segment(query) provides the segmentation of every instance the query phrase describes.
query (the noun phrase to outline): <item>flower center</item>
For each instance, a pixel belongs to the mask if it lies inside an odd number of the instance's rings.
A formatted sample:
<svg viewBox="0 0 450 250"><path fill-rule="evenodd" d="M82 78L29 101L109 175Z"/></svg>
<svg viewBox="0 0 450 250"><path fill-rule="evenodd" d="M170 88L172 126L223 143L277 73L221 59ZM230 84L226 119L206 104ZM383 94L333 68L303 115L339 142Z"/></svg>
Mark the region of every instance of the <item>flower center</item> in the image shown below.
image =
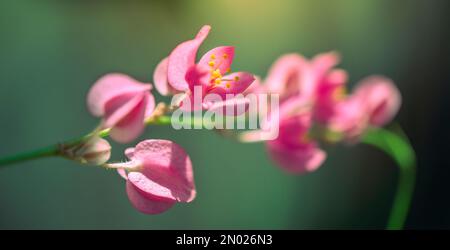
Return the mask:
<svg viewBox="0 0 450 250"><path fill-rule="evenodd" d="M234 79L231 79L223 78L222 71L221 73L220 67L224 61L224 60L228 59L229 55L225 53L219 58L217 58L215 54L211 54L209 63L208 64L210 68L210 81L211 87L214 87L221 86L224 81L224 86L227 88L231 88L233 81L237 82L238 80L239 82L239 77L235 75ZM223 73L227 73L230 72L230 68L229 68Z"/></svg>

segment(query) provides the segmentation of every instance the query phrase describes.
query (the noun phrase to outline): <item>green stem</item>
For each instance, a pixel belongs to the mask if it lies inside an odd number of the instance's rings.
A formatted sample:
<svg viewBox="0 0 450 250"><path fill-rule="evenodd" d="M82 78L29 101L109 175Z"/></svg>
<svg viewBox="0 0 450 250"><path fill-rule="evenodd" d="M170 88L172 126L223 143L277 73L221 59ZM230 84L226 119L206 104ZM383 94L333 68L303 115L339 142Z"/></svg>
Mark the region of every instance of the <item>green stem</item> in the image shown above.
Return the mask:
<svg viewBox="0 0 450 250"><path fill-rule="evenodd" d="M416 160L414 151L408 140L400 128L398 134L384 129L370 129L365 135L362 140L362 142L378 148L392 157L399 167L399 175L398 184L388 222L387 229L390 230L398 230L403 229L409 210L414 190L416 175Z"/></svg>
<svg viewBox="0 0 450 250"><path fill-rule="evenodd" d="M22 162L46 157L61 156L61 149L62 145L67 146L75 145L91 137L94 134L92 133L87 134L87 135L57 144L26 152L21 153L14 155L5 157L0 159L0 166L8 165ZM171 125L171 118L168 116L160 116L160 117L146 121L146 125ZM105 137L109 136L110 129L104 129L99 132L99 137Z"/></svg>
<svg viewBox="0 0 450 250"><path fill-rule="evenodd" d="M59 154L59 147L56 145L52 145L46 147L35 150L14 155L6 157L0 159L0 166L7 165L11 164L25 161L32 160L45 157L56 156Z"/></svg>

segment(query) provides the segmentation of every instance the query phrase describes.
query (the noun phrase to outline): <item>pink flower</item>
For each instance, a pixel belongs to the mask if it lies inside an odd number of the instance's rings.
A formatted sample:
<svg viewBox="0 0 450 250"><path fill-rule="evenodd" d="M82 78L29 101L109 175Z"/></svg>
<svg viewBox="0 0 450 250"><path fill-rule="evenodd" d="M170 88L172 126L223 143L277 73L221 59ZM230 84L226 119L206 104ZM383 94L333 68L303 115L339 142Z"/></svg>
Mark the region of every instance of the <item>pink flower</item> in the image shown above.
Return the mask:
<svg viewBox="0 0 450 250"><path fill-rule="evenodd" d="M272 94L277 92L281 97L281 101L279 113L279 133L277 138L266 142L268 152L272 159L281 167L291 173L303 173L316 170L326 158L326 153L318 147L316 140L324 140L328 142L337 142L341 140L354 141L360 137L369 126L382 126L391 121L399 109L401 101L400 93L389 79L382 77L369 77L362 81L351 96L346 95L345 85L348 77L344 70L333 68L339 63L339 56L334 52L319 54L309 61L299 54L289 54L281 57L272 65L264 85L249 89L248 91L258 92L262 90ZM240 139L245 142L260 141L262 130L242 132ZM273 114L269 114L268 124L274 124Z"/></svg>
<svg viewBox="0 0 450 250"><path fill-rule="evenodd" d="M139 136L143 131L145 126L144 122L145 118L151 115L155 106L155 101L153 95L149 92L153 86L142 83L124 74L112 73L101 77L91 88L88 94L87 99L88 110L95 116L103 117L102 127L107 128L111 128L110 137L119 142L124 143L130 142Z"/></svg>
<svg viewBox="0 0 450 250"><path fill-rule="evenodd" d="M108 166L112 168L118 168L119 173L126 181L126 191L130 201L135 208L143 213L152 214L162 213L170 208L177 202L190 202L195 198L196 194L191 160L184 150L179 145L167 140L146 140L137 144L135 148L130 148L125 151L126 156L131 160L127 162L110 164Z"/></svg>
<svg viewBox="0 0 450 250"><path fill-rule="evenodd" d="M308 62L302 55L296 54L286 54L277 59L272 65L266 78L264 85L268 93L276 94L280 94L280 100L285 100L290 97L300 94L305 86L304 83L308 81L310 66Z"/></svg>
<svg viewBox="0 0 450 250"><path fill-rule="evenodd" d="M189 98L193 98L194 89L197 85L201 93L199 93L202 97L211 93L217 94L224 99L227 94L236 94L244 92L247 88L254 80L253 74L243 72L238 72L224 75L230 71L231 66L234 56L234 47L228 46L223 46L212 49L202 56L200 60L196 64L196 55L199 48L202 43L206 38L210 30L210 26L204 25L200 30L195 38L184 42L178 45L171 53L168 58L163 59L157 67L154 73L154 79L157 90L163 95L167 95L179 93L187 93ZM194 103L192 99L191 103Z"/></svg>
<svg viewBox="0 0 450 250"><path fill-rule="evenodd" d="M282 101L287 99L295 95L301 95L305 98L310 98L314 100L318 85L327 80L329 74L331 70L339 61L338 53L332 52L317 55L313 59L309 60L303 56L295 53L283 55L274 62L270 69L265 81L265 85L267 92L272 93L279 94Z"/></svg>
<svg viewBox="0 0 450 250"><path fill-rule="evenodd" d="M391 80L381 76L373 76L362 80L355 89L353 94L348 97L342 102L336 105L335 114L331 119L329 125L331 130L343 133L346 138L352 141L358 138L369 126L380 127L390 122L398 112L401 104L401 97L400 93Z"/></svg>
<svg viewBox="0 0 450 250"><path fill-rule="evenodd" d="M266 146L268 153L274 161L283 169L290 173L301 174L314 171L322 164L326 157L326 153L318 147L317 142L308 135L309 131L312 125L312 114L309 109L305 106L305 100L295 95L282 103L278 112L279 122L279 133L276 139L266 141ZM252 131L245 133L241 136L241 140L249 142L256 141L260 138L263 131ZM273 112L266 121L269 123L276 123ZM266 126L267 124L262 125Z"/></svg>
<svg viewBox="0 0 450 250"><path fill-rule="evenodd" d="M347 72L341 69L334 69L333 67L339 63L339 57L337 53L333 52L329 52L315 56L312 61L312 69L311 74L313 80L311 93L314 111L314 120L320 123L327 123L330 118L334 115L336 105L344 99L346 94L346 84L348 79Z"/></svg>

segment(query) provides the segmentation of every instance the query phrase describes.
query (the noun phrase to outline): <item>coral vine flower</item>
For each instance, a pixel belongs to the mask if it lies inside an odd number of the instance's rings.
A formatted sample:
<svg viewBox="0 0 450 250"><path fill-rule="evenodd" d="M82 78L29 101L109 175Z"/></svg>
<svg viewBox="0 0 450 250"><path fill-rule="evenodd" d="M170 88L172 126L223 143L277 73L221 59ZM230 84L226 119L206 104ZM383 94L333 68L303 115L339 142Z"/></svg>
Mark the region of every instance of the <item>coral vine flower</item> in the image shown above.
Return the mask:
<svg viewBox="0 0 450 250"><path fill-rule="evenodd" d="M163 95L168 95L182 92L187 93L191 99L195 86L199 86L201 97L210 93L217 94L224 99L226 94L238 94L244 92L247 88L254 80L253 74L245 72L238 72L229 74L234 55L234 47L228 46L217 47L209 51L201 57L197 64L195 61L198 49L208 35L211 28L205 24L200 30L194 39L186 41L178 45L171 53L168 58L163 59L157 67L154 73L154 79L157 90Z"/></svg>
<svg viewBox="0 0 450 250"><path fill-rule="evenodd" d="M309 66L307 60L302 56L298 54L287 54L280 57L273 63L265 80L265 87L267 92L280 95L280 100L285 100L290 97L298 94L302 92L302 88L305 86L305 82L309 81Z"/></svg>
<svg viewBox="0 0 450 250"><path fill-rule="evenodd" d="M319 109L318 116L320 118L329 114L329 106L334 106L335 100L339 100L344 89L344 85L347 79L347 75L345 71L332 68L339 63L339 55L335 52L328 52L316 56L310 60L299 54L287 54L280 57L273 63L265 80L264 88L269 93L280 95L280 100L283 101L293 96L301 95L303 99L308 100L310 105L314 105L318 102L316 109Z"/></svg>
<svg viewBox="0 0 450 250"><path fill-rule="evenodd" d="M276 163L285 170L291 173L300 174L313 171L317 169L322 164L326 157L326 153L318 147L317 142L310 138L308 133L312 124L312 114L303 108L304 106L304 101L297 97L294 97L287 100L281 104L279 112L280 122L279 135L277 139L266 142L267 149L269 154Z"/></svg>
<svg viewBox="0 0 450 250"><path fill-rule="evenodd" d="M177 202L190 202L195 198L196 194L191 160L184 150L179 145L167 140L146 140L137 144L135 148L130 148L125 151L126 156L131 160L129 162L109 164L109 167L119 168L118 172L126 181L126 191L130 201L135 208L143 213L152 214L162 213L170 208Z"/></svg>
<svg viewBox="0 0 450 250"><path fill-rule="evenodd" d="M111 128L110 136L115 140L122 143L130 142L139 136L145 128L144 120L151 115L155 107L155 101L153 95L149 92L153 86L142 83L124 74L112 73L102 77L93 85L88 94L87 99L88 110L95 116L103 117L102 127L107 128Z"/></svg>
<svg viewBox="0 0 450 250"><path fill-rule="evenodd" d="M314 120L315 120L321 123L326 123L334 114L334 109L337 103L341 102L346 97L346 84L348 79L347 72L341 69L334 69L333 67L339 63L339 55L335 52L329 52L320 54L314 57L311 62L311 89L309 93L314 105Z"/></svg>
<svg viewBox="0 0 450 250"><path fill-rule="evenodd" d="M401 102L401 97L400 93L391 80L381 76L371 76L363 80L358 84L353 93L342 102L335 106L336 113L331 119L329 125L331 130L343 133L345 137L350 140L355 140L370 126L378 127L386 124L392 120L400 108Z"/></svg>
<svg viewBox="0 0 450 250"><path fill-rule="evenodd" d="M326 153L318 147L317 142L313 139L322 139L328 142L336 142L343 140L354 142L366 131L369 126L382 126L391 121L400 108L401 97L399 92L391 80L378 76L369 77L362 81L355 89L353 94L347 95L345 86L347 81L347 74L344 70L334 68L339 62L339 55L334 52L320 54L309 60L298 54L288 54L281 57L273 64L263 85L248 90L255 92L265 91L269 93L278 93L281 97L281 103L279 113L279 136L274 140L266 141L267 150L272 159L281 167L291 173L303 173L316 170L326 158ZM240 139L245 142L259 141L261 131L249 131L241 134ZM268 122L272 122L270 118L273 114L269 114Z"/></svg>

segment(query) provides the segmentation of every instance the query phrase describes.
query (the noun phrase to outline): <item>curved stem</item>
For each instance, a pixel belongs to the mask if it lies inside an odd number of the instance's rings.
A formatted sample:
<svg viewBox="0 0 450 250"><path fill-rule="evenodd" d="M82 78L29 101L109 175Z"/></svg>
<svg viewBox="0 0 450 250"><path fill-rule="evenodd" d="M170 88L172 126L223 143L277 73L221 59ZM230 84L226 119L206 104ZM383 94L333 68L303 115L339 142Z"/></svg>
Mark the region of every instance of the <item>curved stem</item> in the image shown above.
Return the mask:
<svg viewBox="0 0 450 250"><path fill-rule="evenodd" d="M377 129L370 129L362 139L362 142L373 146L381 150L389 155L396 162L399 167L399 175L398 184L388 222L387 229L392 230L396 230L403 229L409 210L414 190L416 175L416 159L414 151L408 140L400 128L398 134L384 129L379 128Z"/></svg>
<svg viewBox="0 0 450 250"><path fill-rule="evenodd" d="M58 144L52 145L38 149L9 156L0 159L0 166L8 165L21 162L42 158L46 157L59 156L61 155L61 149L62 145L67 146L75 145L91 137L94 132L93 132L84 136L63 142ZM171 125L171 118L167 116L158 116L160 117L150 119L146 121L146 125ZM97 134L101 137L105 137L109 136L110 128L102 130Z"/></svg>

